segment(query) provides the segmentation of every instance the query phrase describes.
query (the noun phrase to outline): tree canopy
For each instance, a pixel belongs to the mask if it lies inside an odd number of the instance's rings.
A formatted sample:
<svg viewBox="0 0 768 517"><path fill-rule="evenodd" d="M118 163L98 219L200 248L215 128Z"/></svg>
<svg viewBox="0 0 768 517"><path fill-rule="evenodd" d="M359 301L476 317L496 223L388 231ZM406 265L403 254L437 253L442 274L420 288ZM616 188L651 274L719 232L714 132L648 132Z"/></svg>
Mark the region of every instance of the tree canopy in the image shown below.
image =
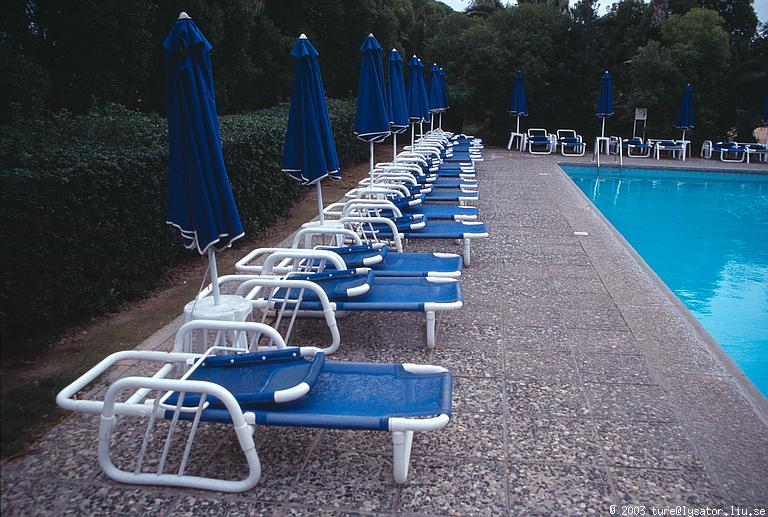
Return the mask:
<svg viewBox="0 0 768 517"><path fill-rule="evenodd" d="M458 130L464 124L499 143L512 124L504 110L518 69L525 71L530 113L528 126L573 127L590 136L600 127L594 115L601 71L609 70L614 78L615 116L609 123L610 132L627 134L635 107L648 107L653 134L671 136L675 108L686 82L695 85L696 138L717 138L734 126L744 138L759 120L759 112L768 89L768 29L758 23L751 0L618 0L607 13L598 16L595 1L527 0L510 7L496 1L476 1L463 13L433 0L183 0L137 0L125 3L114 0L2 0L4 14L0 23L0 121L61 107L82 114L97 100L115 102L147 112L164 112L161 42L181 9L190 13L212 43L217 102L221 113L236 113L274 105L288 99L292 62L288 52L294 39L304 31L318 50L328 96L337 97L355 96L360 41L372 31L387 51L395 47L407 56L416 53L427 63L436 62L445 68L451 107L447 122Z"/></svg>

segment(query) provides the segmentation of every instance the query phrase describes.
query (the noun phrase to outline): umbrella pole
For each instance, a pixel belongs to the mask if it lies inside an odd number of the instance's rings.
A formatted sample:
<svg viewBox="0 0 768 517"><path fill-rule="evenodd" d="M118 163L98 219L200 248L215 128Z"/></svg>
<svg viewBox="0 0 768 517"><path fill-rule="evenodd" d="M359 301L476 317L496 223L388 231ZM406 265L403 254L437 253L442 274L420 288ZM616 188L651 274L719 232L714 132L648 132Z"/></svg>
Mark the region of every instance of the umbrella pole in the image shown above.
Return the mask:
<svg viewBox="0 0 768 517"><path fill-rule="evenodd" d="M440 112L439 115L439 119L438 126L441 131L442 129L442 112Z"/></svg>
<svg viewBox="0 0 768 517"><path fill-rule="evenodd" d="M393 162L396 160L397 156L397 133L393 133Z"/></svg>
<svg viewBox="0 0 768 517"><path fill-rule="evenodd" d="M324 205L322 196L321 181L317 181L316 184L317 197L319 214L319 218L320 224L324 224Z"/></svg>
<svg viewBox="0 0 768 517"><path fill-rule="evenodd" d="M412 147L414 146L415 140L415 122L411 122L412 131L411 146Z"/></svg>
<svg viewBox="0 0 768 517"><path fill-rule="evenodd" d="M374 159L374 143L372 140L370 143L370 174L371 184L373 184Z"/></svg>
<svg viewBox="0 0 768 517"><path fill-rule="evenodd" d="M423 137L423 119L419 121L420 131L420 138Z"/></svg>
<svg viewBox="0 0 768 517"><path fill-rule="evenodd" d="M218 279L218 275L214 248L212 246L208 251L209 265L212 284L212 289L214 300L214 305L220 305L220 293Z"/></svg>
<svg viewBox="0 0 768 517"><path fill-rule="evenodd" d="M519 126L520 119L520 115L518 114L516 118L517 122L516 129L516 133L518 134L520 133Z"/></svg>
<svg viewBox="0 0 768 517"><path fill-rule="evenodd" d="M434 132L434 113L431 113L430 116L430 132Z"/></svg>
<svg viewBox="0 0 768 517"><path fill-rule="evenodd" d="M603 117L602 120L602 126L601 133L601 137L604 138L605 124L605 117Z"/></svg>

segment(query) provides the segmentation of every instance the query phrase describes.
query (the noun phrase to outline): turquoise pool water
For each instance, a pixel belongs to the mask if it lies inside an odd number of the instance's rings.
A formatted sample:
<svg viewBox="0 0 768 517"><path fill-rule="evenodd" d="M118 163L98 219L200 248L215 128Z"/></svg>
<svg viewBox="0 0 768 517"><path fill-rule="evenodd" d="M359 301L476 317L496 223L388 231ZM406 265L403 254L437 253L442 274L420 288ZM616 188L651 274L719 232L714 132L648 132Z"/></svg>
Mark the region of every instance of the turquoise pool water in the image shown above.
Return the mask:
<svg viewBox="0 0 768 517"><path fill-rule="evenodd" d="M564 171L626 239L742 369L759 390L768 398L768 175L664 169L607 168L563 166Z"/></svg>

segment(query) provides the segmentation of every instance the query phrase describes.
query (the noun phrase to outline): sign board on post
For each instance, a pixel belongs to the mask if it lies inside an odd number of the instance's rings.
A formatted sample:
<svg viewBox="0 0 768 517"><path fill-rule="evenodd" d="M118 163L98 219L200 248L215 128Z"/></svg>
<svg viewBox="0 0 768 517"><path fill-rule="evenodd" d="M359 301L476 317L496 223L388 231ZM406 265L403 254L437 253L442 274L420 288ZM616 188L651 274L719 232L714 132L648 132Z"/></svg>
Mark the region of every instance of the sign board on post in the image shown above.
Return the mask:
<svg viewBox="0 0 768 517"><path fill-rule="evenodd" d="M643 121L643 140L645 137L645 130L647 118L647 108L641 107L643 108L635 108L635 115L633 123L633 138L637 137L636 136L637 122L638 120Z"/></svg>

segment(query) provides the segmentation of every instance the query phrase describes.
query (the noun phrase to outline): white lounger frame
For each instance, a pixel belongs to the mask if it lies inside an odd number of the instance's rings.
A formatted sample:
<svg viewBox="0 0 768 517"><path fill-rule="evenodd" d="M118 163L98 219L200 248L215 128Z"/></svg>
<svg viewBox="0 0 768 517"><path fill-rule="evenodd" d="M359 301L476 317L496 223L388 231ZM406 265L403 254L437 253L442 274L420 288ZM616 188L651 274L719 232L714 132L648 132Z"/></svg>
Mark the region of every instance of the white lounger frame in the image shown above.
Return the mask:
<svg viewBox="0 0 768 517"><path fill-rule="evenodd" d="M315 311L301 309L300 305L303 295L302 289L311 289L328 308L322 315L329 319L328 310L332 310L335 316L345 316L349 311L337 311L336 304L329 301L324 291L311 281L287 279L288 274L303 271L302 264L310 261L319 266L316 270L323 271L324 262L330 263L338 270L346 269L343 259L332 251L319 249L275 248L265 248L252 251L237 263L237 270L248 274L227 275L220 277L220 286L225 286L231 283L238 285L236 294L243 296L252 303L254 309L260 312L263 320L269 315L276 315L280 318L290 318L291 329L296 317L314 317L320 315ZM454 302L428 302L424 304L424 310L426 322L426 344L429 349L435 348L436 342L436 312L459 310L463 306L463 302L459 300ZM300 294L290 300L274 299L273 296L277 289L271 287L270 281L280 282L273 287L291 288ZM444 276L421 277L425 281L435 283L455 283L458 279ZM200 296L210 296L213 289L209 286L201 292ZM328 354L336 350L337 346L321 349ZM334 337L338 332L334 317L333 322ZM289 302L296 305L293 309L285 308Z"/></svg>
<svg viewBox="0 0 768 517"><path fill-rule="evenodd" d="M563 138L574 138L578 140L578 143L569 145L567 144L558 142L557 144L560 148L561 154L564 156L573 156L577 157L584 156L586 151L586 144L581 137L574 129L558 129L556 132L557 141ZM566 152L567 147L573 148L575 152Z"/></svg>
<svg viewBox="0 0 768 517"><path fill-rule="evenodd" d="M243 410L230 392L220 385L210 382L186 379L192 368L214 352L238 353L246 351L238 348L213 347L204 354L134 350L114 353L103 360L61 391L56 398L57 405L67 410L101 415L98 436L98 457L101 468L108 477L122 483L167 486L228 492L241 492L254 487L260 479L261 467L253 436L256 426L254 413ZM208 406L207 397L214 397L223 403L230 416L237 439L248 467L248 474L244 479L232 480L195 476L185 474L202 413ZM450 416L442 414L431 418L390 418L388 428L392 435L393 451L393 473L395 481L400 484L408 478L413 432L437 430L447 425ZM111 456L112 437L120 418L126 416L146 418L148 423L133 472L121 469L113 463ZM152 377L135 376L125 377L112 383L103 400L80 398L77 394L120 361L147 361L163 364ZM177 343L193 330L252 332L269 335L278 348L286 347L281 337L272 327L257 323L196 320L180 327L176 339ZM162 447L159 465L154 473L142 470L147 450L151 443L157 420L166 418L166 411L174 411L165 440L157 440ZM182 413L194 414L179 467L175 472L167 472L169 451L176 438L177 423ZM440 373L448 371L438 366L403 364L405 371L417 373ZM200 394L200 401L196 408L182 407L185 394ZM162 402L172 392L179 393L178 402L172 406ZM118 402L118 395L127 390L134 390L125 402ZM169 377L186 371L179 379Z"/></svg>
<svg viewBox="0 0 768 517"><path fill-rule="evenodd" d="M399 252L403 251L402 244L403 234L398 232L394 223L389 218L377 216L380 210L390 210L398 217L402 216L402 212L387 199L353 199L346 202L333 203L324 209L324 215L335 219L330 221L326 220L324 224L345 227L354 231L358 234L363 242L368 243L384 242L395 246ZM485 233L464 233L461 238L463 262L466 267L471 267L471 240L489 237L486 231ZM392 234L398 236L393 240L383 239L378 235L378 231L371 225L377 223L388 225ZM466 225L482 225L482 222L468 220L470 221L454 221ZM303 226L316 226L318 223L308 223Z"/></svg>
<svg viewBox="0 0 768 517"><path fill-rule="evenodd" d="M526 137L526 145L530 154L537 155L545 155L552 154L556 146L554 135L550 134L546 129L540 128L529 128ZM535 136L542 136L548 138L548 143L544 144L539 142L533 142L530 138ZM546 146L545 150L541 151L534 151L534 146ZM543 132L543 134L532 134L536 132Z"/></svg>

